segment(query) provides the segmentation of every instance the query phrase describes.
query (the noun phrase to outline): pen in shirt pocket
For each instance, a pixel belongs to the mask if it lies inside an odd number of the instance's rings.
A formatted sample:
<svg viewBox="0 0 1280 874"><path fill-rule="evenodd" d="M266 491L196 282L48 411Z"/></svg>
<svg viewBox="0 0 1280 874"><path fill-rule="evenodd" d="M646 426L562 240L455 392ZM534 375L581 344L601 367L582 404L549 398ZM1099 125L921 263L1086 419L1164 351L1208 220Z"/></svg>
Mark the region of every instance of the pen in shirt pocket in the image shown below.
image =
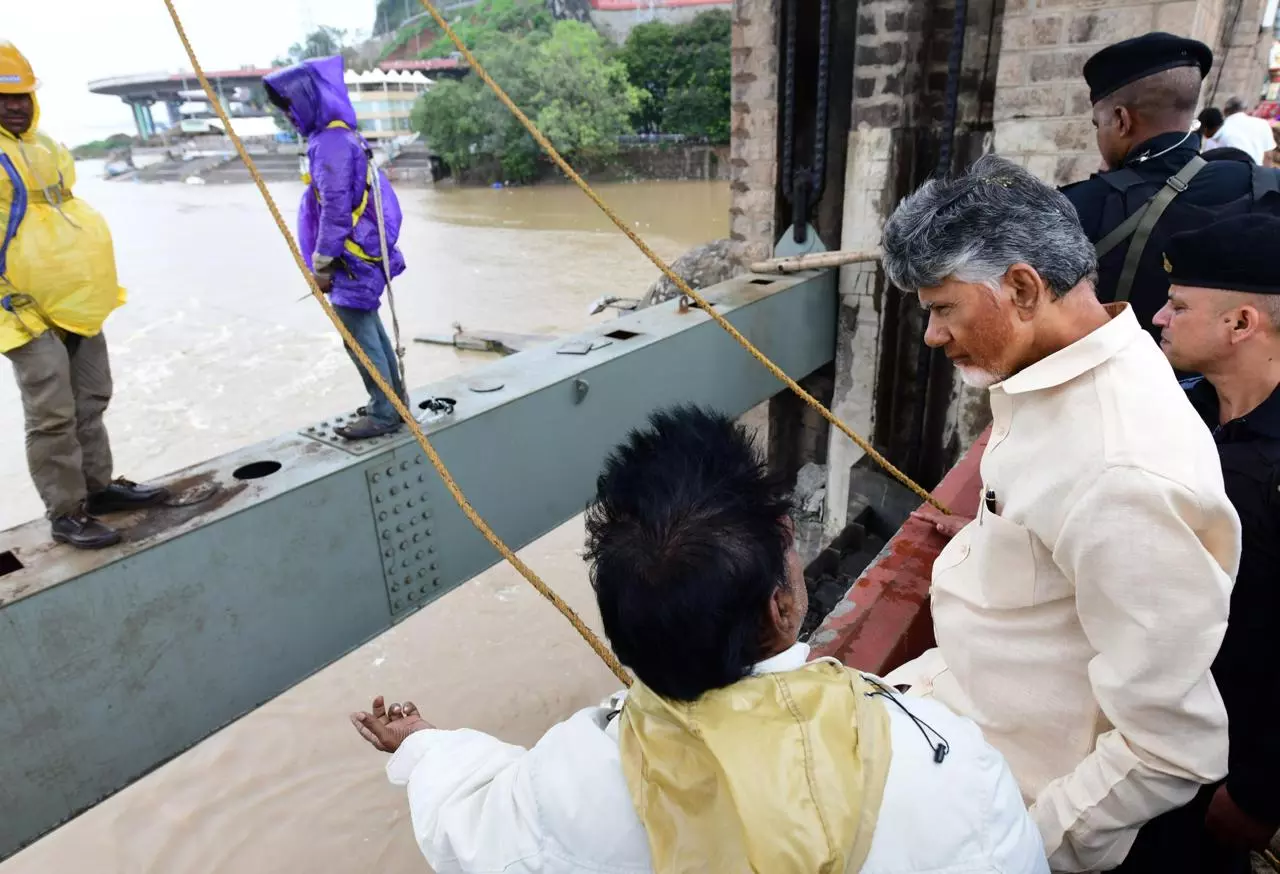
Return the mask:
<svg viewBox="0 0 1280 874"><path fill-rule="evenodd" d="M998 515L997 499L995 491L989 488L985 492L984 502L987 512Z"/></svg>

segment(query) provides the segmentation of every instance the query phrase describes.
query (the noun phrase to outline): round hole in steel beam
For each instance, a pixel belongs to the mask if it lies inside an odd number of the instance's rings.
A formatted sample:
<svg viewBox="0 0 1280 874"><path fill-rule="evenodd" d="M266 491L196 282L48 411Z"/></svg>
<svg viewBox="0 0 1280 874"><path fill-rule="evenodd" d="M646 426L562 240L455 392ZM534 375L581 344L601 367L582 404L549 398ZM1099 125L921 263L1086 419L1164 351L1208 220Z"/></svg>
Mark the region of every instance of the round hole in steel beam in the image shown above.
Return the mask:
<svg viewBox="0 0 1280 874"><path fill-rule="evenodd" d="M275 461L258 461L241 466L232 473L237 480L251 480L266 477L282 469L282 463Z"/></svg>
<svg viewBox="0 0 1280 874"><path fill-rule="evenodd" d="M445 406L451 407L456 405L456 400L452 398L442 397L436 398L429 398L418 403L418 408L425 410ZM419 463L417 460L415 463Z"/></svg>

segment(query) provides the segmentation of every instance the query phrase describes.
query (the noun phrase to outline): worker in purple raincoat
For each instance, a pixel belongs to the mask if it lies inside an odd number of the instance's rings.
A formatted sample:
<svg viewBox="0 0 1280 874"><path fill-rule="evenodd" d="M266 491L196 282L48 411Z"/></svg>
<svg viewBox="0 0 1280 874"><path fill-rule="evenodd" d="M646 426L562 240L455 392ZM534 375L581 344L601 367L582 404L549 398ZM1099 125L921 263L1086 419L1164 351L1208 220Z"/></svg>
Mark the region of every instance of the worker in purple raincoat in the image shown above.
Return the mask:
<svg viewBox="0 0 1280 874"><path fill-rule="evenodd" d="M370 184L375 177L379 181L390 276L404 272L404 259L396 245L403 215L389 181L379 170L372 173L369 146L356 131L356 115L343 82L343 58L336 56L310 60L272 73L263 79L268 98L283 111L307 142L308 186L301 202L298 221L299 244L309 266L343 322L384 379L404 399L405 392L397 365L396 351L378 315L381 296L388 283L382 259L375 194ZM357 421L336 431L350 441L371 438L395 431L402 423L388 399L356 360L370 399Z"/></svg>

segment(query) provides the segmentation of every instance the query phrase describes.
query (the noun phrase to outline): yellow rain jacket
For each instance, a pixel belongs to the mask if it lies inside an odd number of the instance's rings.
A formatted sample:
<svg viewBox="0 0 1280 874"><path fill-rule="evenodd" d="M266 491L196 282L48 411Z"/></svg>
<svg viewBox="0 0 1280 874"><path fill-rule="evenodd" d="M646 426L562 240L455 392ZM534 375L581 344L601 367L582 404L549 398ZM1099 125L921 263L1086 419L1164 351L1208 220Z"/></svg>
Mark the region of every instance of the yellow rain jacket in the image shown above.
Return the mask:
<svg viewBox="0 0 1280 874"><path fill-rule="evenodd" d="M880 699L867 696L873 690L858 673L831 661L816 661L794 671L754 676L686 703L663 699L637 681L630 690L620 718L619 739L623 772L637 812L647 833L655 874L682 874L686 872L843 874L859 870L870 849L891 758L888 716Z"/></svg>
<svg viewBox="0 0 1280 874"><path fill-rule="evenodd" d="M98 335L107 316L125 301L125 290L118 285L112 239L103 216L71 194L75 179L74 159L66 148L38 130L39 106L37 101L31 128L19 138L0 127L0 353L19 347L53 327L84 336Z"/></svg>

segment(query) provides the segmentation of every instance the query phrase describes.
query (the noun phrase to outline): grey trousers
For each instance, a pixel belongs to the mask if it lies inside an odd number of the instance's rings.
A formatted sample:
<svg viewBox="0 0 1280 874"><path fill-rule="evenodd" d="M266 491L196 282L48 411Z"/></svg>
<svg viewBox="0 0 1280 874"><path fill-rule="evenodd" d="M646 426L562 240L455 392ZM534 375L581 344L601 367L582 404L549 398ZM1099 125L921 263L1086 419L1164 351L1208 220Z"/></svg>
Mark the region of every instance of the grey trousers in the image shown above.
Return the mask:
<svg viewBox="0 0 1280 874"><path fill-rule="evenodd" d="M103 419L113 391L105 336L81 337L72 334L61 340L52 330L4 355L10 359L20 392L25 420L27 459L31 477L51 519L77 510L90 492L105 488L112 479L112 455Z"/></svg>

